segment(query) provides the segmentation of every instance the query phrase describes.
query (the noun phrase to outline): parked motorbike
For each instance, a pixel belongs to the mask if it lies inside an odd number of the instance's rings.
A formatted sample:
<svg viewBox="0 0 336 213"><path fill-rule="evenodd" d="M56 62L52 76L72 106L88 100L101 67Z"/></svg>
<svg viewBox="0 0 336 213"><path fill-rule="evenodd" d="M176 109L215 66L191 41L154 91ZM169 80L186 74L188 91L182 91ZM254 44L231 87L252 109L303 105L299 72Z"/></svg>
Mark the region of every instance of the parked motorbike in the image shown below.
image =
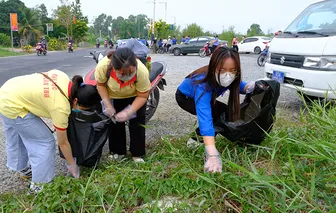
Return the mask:
<svg viewBox="0 0 336 213"><path fill-rule="evenodd" d="M150 93L148 98L147 100L146 113L146 117L145 121L146 123L151 119L155 112L157 108L159 103L160 95L159 89L164 90L164 86L167 86L166 81L163 77L167 71L167 66L165 62L161 61L156 61L158 62L152 62L151 65L152 70L149 75L149 77L151 84L149 93ZM96 81L94 75L95 69L93 69L85 76L84 81L87 84L96 85ZM97 64L105 55L106 55L108 51L104 52L106 53L98 52L95 51L90 53L91 56L86 56L92 58L96 61Z"/></svg>
<svg viewBox="0 0 336 213"><path fill-rule="evenodd" d="M41 43L37 43L36 46L36 52L39 57L41 54L46 55L47 54L47 50L45 49Z"/></svg>
<svg viewBox="0 0 336 213"><path fill-rule="evenodd" d="M202 58L206 56L210 56L211 55L210 44L208 41L203 47L204 48L201 48L199 52L199 56Z"/></svg>
<svg viewBox="0 0 336 213"><path fill-rule="evenodd" d="M73 52L72 43L70 41L68 44L68 53Z"/></svg>
<svg viewBox="0 0 336 213"><path fill-rule="evenodd" d="M265 65L267 56L268 55L269 47L270 46L266 45L265 49L261 52L257 60L258 65L261 67L263 67Z"/></svg>

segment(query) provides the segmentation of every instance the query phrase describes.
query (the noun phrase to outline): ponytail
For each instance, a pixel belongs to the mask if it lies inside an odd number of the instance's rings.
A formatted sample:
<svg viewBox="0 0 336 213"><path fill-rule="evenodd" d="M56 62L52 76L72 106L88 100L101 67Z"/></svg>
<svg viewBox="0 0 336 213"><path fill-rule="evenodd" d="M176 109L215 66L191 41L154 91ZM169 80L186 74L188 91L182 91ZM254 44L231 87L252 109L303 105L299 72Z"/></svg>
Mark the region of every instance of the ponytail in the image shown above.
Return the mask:
<svg viewBox="0 0 336 213"><path fill-rule="evenodd" d="M69 99L71 106L73 105L73 102L76 97L77 97L77 93L79 89L80 86L84 81L82 77L83 76L77 75L75 75L72 79L72 84L71 91Z"/></svg>
<svg viewBox="0 0 336 213"><path fill-rule="evenodd" d="M91 85L86 85L81 75L75 75L72 79L72 85L69 100L72 108L74 99L77 98L78 100L78 105L82 106L83 107L90 108L94 107L99 103L100 97L98 92L95 86Z"/></svg>

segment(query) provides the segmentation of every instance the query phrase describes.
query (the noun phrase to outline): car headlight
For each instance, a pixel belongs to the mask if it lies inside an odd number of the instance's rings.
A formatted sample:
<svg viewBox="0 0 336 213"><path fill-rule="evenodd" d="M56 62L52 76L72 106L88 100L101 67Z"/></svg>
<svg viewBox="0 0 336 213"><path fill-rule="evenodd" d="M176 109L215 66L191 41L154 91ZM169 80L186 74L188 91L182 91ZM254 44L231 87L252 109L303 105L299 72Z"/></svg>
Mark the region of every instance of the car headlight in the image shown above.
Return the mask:
<svg viewBox="0 0 336 213"><path fill-rule="evenodd" d="M267 53L266 62L269 63L271 62L271 52L269 52Z"/></svg>
<svg viewBox="0 0 336 213"><path fill-rule="evenodd" d="M336 71L336 57L306 57L303 64L303 67L317 69L325 70L329 70Z"/></svg>

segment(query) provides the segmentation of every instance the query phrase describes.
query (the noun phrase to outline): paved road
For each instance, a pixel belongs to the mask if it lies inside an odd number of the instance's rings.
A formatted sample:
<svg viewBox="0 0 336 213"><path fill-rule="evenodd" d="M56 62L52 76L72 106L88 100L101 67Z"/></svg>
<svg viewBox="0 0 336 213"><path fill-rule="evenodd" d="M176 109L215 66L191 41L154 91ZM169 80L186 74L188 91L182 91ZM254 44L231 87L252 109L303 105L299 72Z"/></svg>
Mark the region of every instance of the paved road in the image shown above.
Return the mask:
<svg viewBox="0 0 336 213"><path fill-rule="evenodd" d="M175 100L175 93L178 86L189 73L196 69L209 63L209 57L201 58L196 55L181 56L177 57L170 55L153 55L151 60L156 61L162 60L166 62L168 66L168 71L165 77L167 84L164 91L160 91L160 100L158 108L152 119L145 125L149 127L146 131L146 142L149 147L154 145L161 137L170 136L174 137L188 134L195 129L195 124L196 118L182 110L177 104ZM95 62L91 59L83 57L89 53L90 49L76 50L72 55L65 52L56 52L48 54L46 57L33 55L27 56L7 58L0 58L0 74L2 75L0 85L2 85L8 78L19 75L48 70L56 68L66 72L69 75L80 74L84 75L87 71L95 67ZM27 183L14 176L12 172L7 171L6 164L5 139L2 123L0 121L0 193L21 189L25 189ZM277 110L278 114L286 115L290 119L296 118L299 114L299 110L302 104L295 92L285 88L281 88L281 95L279 99ZM257 55L247 55L242 54L241 59L243 81L249 81L264 77L263 69L257 65ZM56 174L60 175L64 174L64 163L57 154L56 170ZM105 146L103 155L105 158L109 149ZM227 99L228 95L226 93L224 99Z"/></svg>
<svg viewBox="0 0 336 213"><path fill-rule="evenodd" d="M66 52L68 51L54 52L50 52L45 56L38 56L35 54L14 57L0 58L0 86L9 79L15 76L34 73L39 72L48 71L52 69L57 69L61 70L65 72L70 76L77 74L84 75L91 69L95 66L95 62L89 58L84 58L85 55L89 55L89 51L95 50L97 49L79 49L71 53ZM97 50L105 50L101 48Z"/></svg>

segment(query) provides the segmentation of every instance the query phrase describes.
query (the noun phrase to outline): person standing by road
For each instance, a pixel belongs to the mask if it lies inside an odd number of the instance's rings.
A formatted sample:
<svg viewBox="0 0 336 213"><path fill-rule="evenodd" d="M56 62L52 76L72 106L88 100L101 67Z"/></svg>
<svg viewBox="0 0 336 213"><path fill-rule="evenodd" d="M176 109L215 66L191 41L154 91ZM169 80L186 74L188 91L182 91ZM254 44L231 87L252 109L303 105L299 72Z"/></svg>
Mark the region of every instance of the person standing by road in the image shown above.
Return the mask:
<svg viewBox="0 0 336 213"><path fill-rule="evenodd" d="M43 184L51 181L54 177L55 163L55 139L49 128L45 124L40 117L51 118L53 125L55 128L58 141L58 145L63 154L67 163L69 172L75 177L79 178L79 169L73 157L66 130L68 126L68 119L72 108L78 110L84 110L94 108L99 102L99 95L97 89L93 86L84 84L81 76L74 76L71 82L64 72L57 70L52 70L48 72L15 77L7 81L0 89L0 114L4 127L6 139L7 167L12 170L16 171L25 178L33 177L30 186L30 192L38 192L42 190Z"/></svg>
<svg viewBox="0 0 336 213"><path fill-rule="evenodd" d="M128 48L119 48L114 52L110 52L107 57L103 58L97 65L95 73L95 78L97 82L97 87L102 100L103 113L117 122L109 124L109 140L110 158L117 160L123 158L126 154L126 141L125 122L129 120L130 144L130 151L135 162L144 162L143 157L145 154L145 125L146 104L150 88L149 73L146 67L140 60L136 59L136 56L132 50ZM109 79L105 76L109 70L111 70Z"/></svg>
<svg viewBox="0 0 336 213"><path fill-rule="evenodd" d="M201 135L205 145L206 159L204 166L204 172L222 172L222 162L219 153L216 148L215 141L216 132L215 131L214 124L221 114L225 113L225 118L229 121L237 121L240 117L240 94L250 93L253 92L255 83L253 82L247 83L242 81L240 58L238 53L232 49L225 47L218 47L212 55L208 66L202 67L189 74L179 86L176 92L176 100L179 106L187 112L197 116L198 120L199 126L196 130L197 135ZM228 89L230 93L227 105L215 99L224 94ZM187 144L192 145L199 143L192 138L190 138Z"/></svg>
<svg viewBox="0 0 336 213"><path fill-rule="evenodd" d="M236 35L233 39L232 44L233 49L235 49L238 53L239 50L238 45L239 41L237 36Z"/></svg>

